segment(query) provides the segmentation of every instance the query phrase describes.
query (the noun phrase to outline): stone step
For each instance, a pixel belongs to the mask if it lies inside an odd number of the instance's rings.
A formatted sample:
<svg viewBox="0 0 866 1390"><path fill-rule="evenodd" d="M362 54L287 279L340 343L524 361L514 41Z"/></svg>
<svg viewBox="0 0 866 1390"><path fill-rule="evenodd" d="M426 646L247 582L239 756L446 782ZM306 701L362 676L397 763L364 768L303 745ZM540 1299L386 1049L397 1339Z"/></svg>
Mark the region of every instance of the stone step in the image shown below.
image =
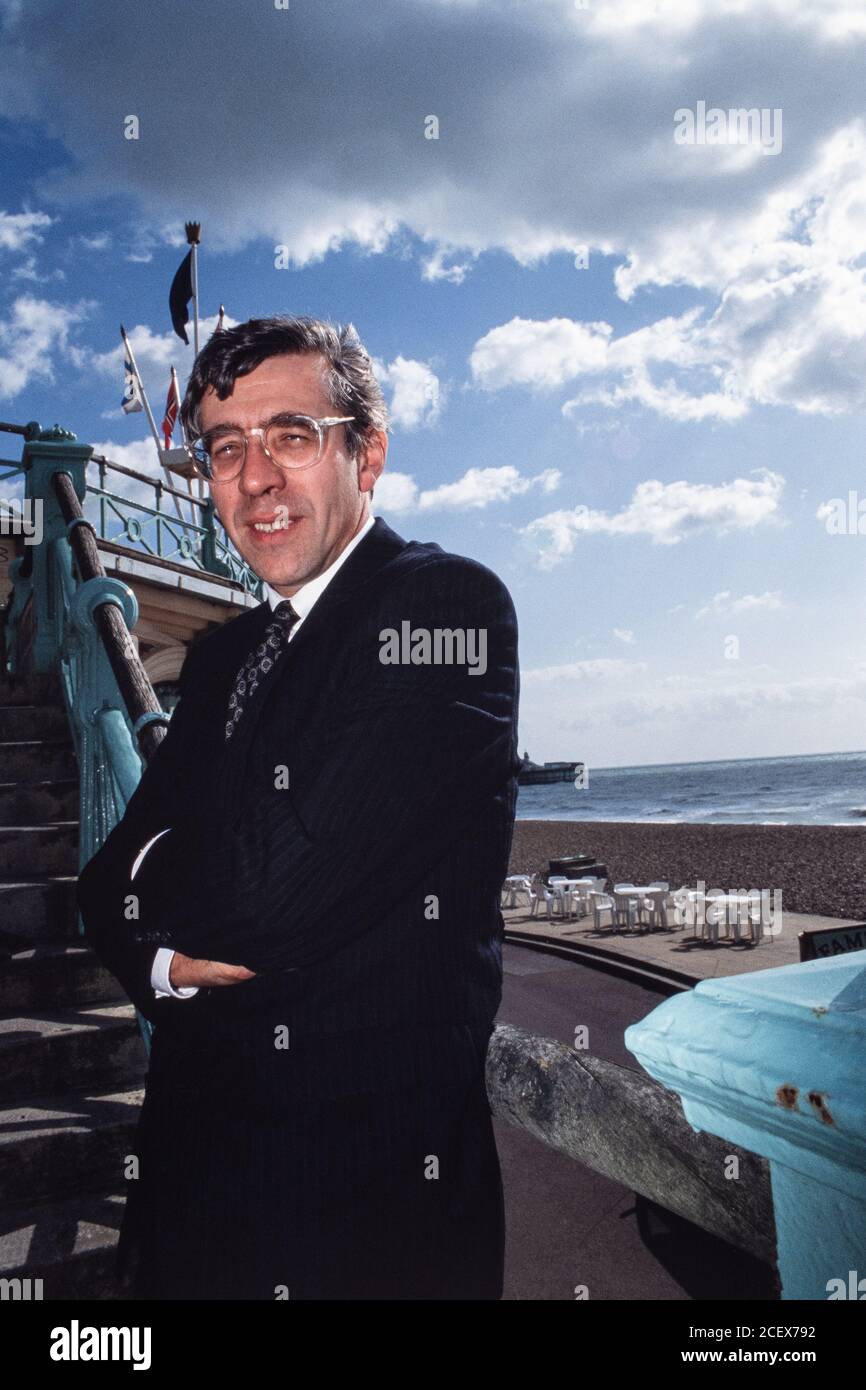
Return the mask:
<svg viewBox="0 0 866 1390"><path fill-rule="evenodd" d="M27 876L37 874L76 874L78 869L78 821L65 821L46 825L0 826L0 874L7 878L13 875Z"/></svg>
<svg viewBox="0 0 866 1390"><path fill-rule="evenodd" d="M0 741L11 741L57 739L65 741L70 737L69 722L65 707L52 704L0 705Z"/></svg>
<svg viewBox="0 0 866 1390"><path fill-rule="evenodd" d="M133 1005L117 1003L66 1010L6 1011L0 1015L0 1100L10 1100L23 1096L54 1095L70 1090L94 1087L121 1089L141 1082L147 1067L146 1052Z"/></svg>
<svg viewBox="0 0 866 1390"><path fill-rule="evenodd" d="M12 783L40 784L46 781L74 779L78 777L78 766L72 742L52 739L48 740L20 740L0 742L0 782L5 785Z"/></svg>
<svg viewBox="0 0 866 1390"><path fill-rule="evenodd" d="M113 1190L125 1184L124 1166L127 1155L134 1152L134 1133L144 1093L141 1087L125 1090L90 1089L72 1094L26 1100L0 1108L0 1191L3 1209L70 1196L75 1193Z"/></svg>
<svg viewBox="0 0 866 1390"><path fill-rule="evenodd" d="M60 1003L67 1007L124 1002L125 996L121 986L102 964L92 949L79 938L80 944L68 941L50 941L18 950L0 959L0 1011L40 1010L55 1007Z"/></svg>
<svg viewBox="0 0 866 1390"><path fill-rule="evenodd" d="M117 1286L114 1273L117 1243L126 1195L124 1190L109 1193L70 1197L0 1214L0 1277L42 1279L42 1300L75 1299L112 1299L125 1296Z"/></svg>
<svg viewBox="0 0 866 1390"><path fill-rule="evenodd" d="M77 819L79 814L79 785L77 777L59 780L28 783L21 782L0 783L0 825L13 825L44 824Z"/></svg>
<svg viewBox="0 0 866 1390"><path fill-rule="evenodd" d="M6 875L0 879L0 947L5 943L8 949L21 948L24 944L48 938L75 937L77 912L75 900L76 873L55 875L50 873L37 875Z"/></svg>
<svg viewBox="0 0 866 1390"><path fill-rule="evenodd" d="M13 705L52 704L62 708L63 702L63 694L59 673L55 671L42 675L11 676L4 671L0 676L0 705L6 706Z"/></svg>

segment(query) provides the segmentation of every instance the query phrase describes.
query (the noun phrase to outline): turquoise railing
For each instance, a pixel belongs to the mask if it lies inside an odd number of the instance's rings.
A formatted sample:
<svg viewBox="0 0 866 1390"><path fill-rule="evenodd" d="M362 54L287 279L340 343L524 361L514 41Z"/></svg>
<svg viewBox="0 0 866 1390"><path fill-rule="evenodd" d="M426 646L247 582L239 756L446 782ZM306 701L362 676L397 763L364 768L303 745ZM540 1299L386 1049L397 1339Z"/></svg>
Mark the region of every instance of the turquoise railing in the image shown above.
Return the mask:
<svg viewBox="0 0 866 1390"><path fill-rule="evenodd" d="M138 602L130 586L106 575L100 559L96 536L236 581L253 594L262 584L219 534L211 502L185 495L159 481L99 458L100 487L89 488L86 474L93 450L59 427L44 431L34 423L12 429L25 438L20 464L2 460L6 478L24 474L23 518L37 517L42 537L9 565L13 591L5 613L4 636L6 673L13 676L58 674L79 768L79 869L88 862L123 815L146 764L163 737L170 715L162 709L130 637L138 618ZM155 488L154 507L109 491L104 485L111 467ZM196 524L163 511L167 497L192 503L202 519ZM99 523L83 514L87 501L94 502ZM150 1024L138 1015L146 1045L150 1045Z"/></svg>
<svg viewBox="0 0 866 1390"><path fill-rule="evenodd" d="M261 581L233 549L216 515L212 499L199 497L172 487L160 479L151 477L99 455L92 455L90 463L98 469L99 484L88 483L87 499L96 503L99 517L98 533L101 538L140 550L145 554L172 561L232 580L259 599L263 596ZM151 489L155 498L152 505L110 490L107 477L111 470ZM198 513L201 520L187 519L180 513L182 505ZM169 500L175 503L175 515L165 509Z"/></svg>

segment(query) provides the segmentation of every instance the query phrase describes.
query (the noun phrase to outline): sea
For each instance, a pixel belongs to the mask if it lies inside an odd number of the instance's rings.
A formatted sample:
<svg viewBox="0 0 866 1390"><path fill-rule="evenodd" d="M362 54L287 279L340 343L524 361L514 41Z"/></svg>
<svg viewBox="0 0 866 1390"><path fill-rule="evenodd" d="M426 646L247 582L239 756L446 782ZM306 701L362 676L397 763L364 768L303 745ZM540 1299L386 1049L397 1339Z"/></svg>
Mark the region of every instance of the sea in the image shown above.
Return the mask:
<svg viewBox="0 0 866 1390"><path fill-rule="evenodd" d="M866 825L866 751L843 753L588 769L588 787L576 790L573 780L549 785L519 787L517 819L674 823L787 825L791 824Z"/></svg>

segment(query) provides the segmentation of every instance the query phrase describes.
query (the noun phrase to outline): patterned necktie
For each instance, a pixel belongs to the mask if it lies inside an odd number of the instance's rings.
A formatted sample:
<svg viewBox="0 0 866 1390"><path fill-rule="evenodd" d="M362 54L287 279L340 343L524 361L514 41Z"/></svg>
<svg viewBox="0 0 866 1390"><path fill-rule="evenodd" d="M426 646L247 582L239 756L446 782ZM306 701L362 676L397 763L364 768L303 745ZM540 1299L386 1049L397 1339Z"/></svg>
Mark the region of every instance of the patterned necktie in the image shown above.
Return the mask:
<svg viewBox="0 0 866 1390"><path fill-rule="evenodd" d="M224 737L229 740L242 716L244 710L259 685L271 670L288 644L290 634L299 617L289 600L282 600L275 609L273 617L265 630L262 641L249 655L237 675L233 691L229 700L228 715Z"/></svg>

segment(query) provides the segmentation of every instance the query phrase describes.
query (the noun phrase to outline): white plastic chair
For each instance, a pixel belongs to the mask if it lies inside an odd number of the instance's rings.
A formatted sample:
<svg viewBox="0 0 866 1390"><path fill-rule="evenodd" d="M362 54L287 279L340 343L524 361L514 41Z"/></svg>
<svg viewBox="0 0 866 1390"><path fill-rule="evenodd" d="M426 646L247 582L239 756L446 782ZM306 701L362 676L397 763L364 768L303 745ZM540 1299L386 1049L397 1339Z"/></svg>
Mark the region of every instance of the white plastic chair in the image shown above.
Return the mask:
<svg viewBox="0 0 866 1390"><path fill-rule="evenodd" d="M614 920L618 926L625 925L630 929L639 925L640 898L633 893L634 885L616 885L613 892L614 908Z"/></svg>
<svg viewBox="0 0 866 1390"><path fill-rule="evenodd" d="M591 907L594 930L602 931L602 915L606 913L610 916L609 928L613 930L615 923L615 903L611 895L597 891L591 891L588 896L588 901Z"/></svg>
<svg viewBox="0 0 866 1390"><path fill-rule="evenodd" d="M568 890L563 886L553 884L542 889L547 909L548 917L551 922L556 916L565 921L570 916L570 904Z"/></svg>
<svg viewBox="0 0 866 1390"><path fill-rule="evenodd" d="M651 915L651 925L660 927L667 930L681 929L684 924L684 912L681 904L671 892L663 893L658 894L646 899Z"/></svg>
<svg viewBox="0 0 866 1390"><path fill-rule="evenodd" d="M512 899L510 905L514 907L518 906L521 897L525 899L525 905L529 908L531 913L537 896L533 888L531 877L527 876L520 881L514 884L513 887Z"/></svg>
<svg viewBox="0 0 866 1390"><path fill-rule="evenodd" d="M719 940L719 931L720 925L724 924L727 934L728 926L726 905L717 903L717 899L725 896L723 892L714 892L705 894L701 925L701 938L706 937L718 945Z"/></svg>
<svg viewBox="0 0 866 1390"><path fill-rule="evenodd" d="M536 874L526 879L526 887L522 890L526 895L528 904L530 908L530 915L533 919L537 913L539 905L544 901L543 890L544 885L540 875Z"/></svg>
<svg viewBox="0 0 866 1390"><path fill-rule="evenodd" d="M501 894L500 906L506 906L513 909L516 905L516 894L530 884L530 875L512 875L505 879L502 887ZM501 900L508 896L507 904Z"/></svg>
<svg viewBox="0 0 866 1390"><path fill-rule="evenodd" d="M568 890L569 902L571 916L575 919L580 920L587 916L590 910L589 897L591 890L588 884L576 883Z"/></svg>

